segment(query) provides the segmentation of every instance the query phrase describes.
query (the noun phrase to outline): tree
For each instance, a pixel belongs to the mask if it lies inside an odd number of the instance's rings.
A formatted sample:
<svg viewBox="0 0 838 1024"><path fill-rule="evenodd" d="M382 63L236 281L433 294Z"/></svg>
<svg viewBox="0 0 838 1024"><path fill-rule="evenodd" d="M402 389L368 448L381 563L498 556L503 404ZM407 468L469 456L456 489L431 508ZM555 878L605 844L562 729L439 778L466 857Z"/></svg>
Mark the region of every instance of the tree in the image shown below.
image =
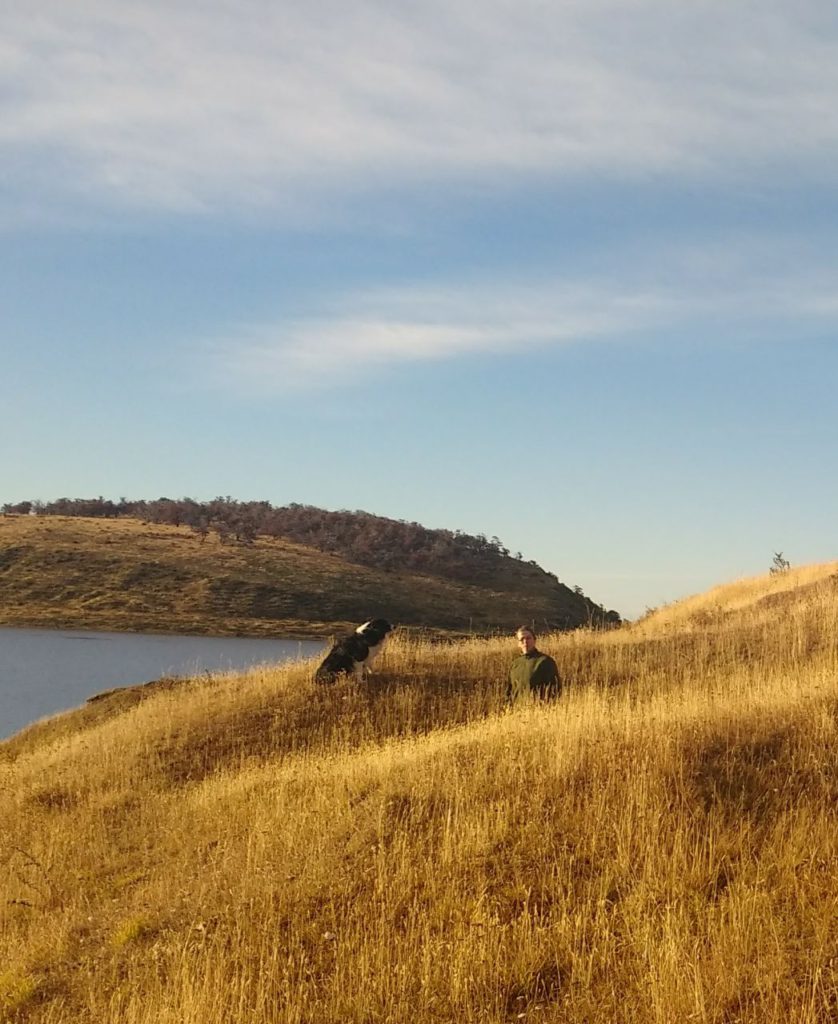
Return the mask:
<svg viewBox="0 0 838 1024"><path fill-rule="evenodd" d="M15 503L5 503L2 507L2 512L5 514L27 515L31 513L33 505L31 501L25 501L14 504Z"/></svg>
<svg viewBox="0 0 838 1024"><path fill-rule="evenodd" d="M789 560L785 559L782 552L775 552L772 566L769 571L771 575L781 574L787 572L790 568L790 564Z"/></svg>

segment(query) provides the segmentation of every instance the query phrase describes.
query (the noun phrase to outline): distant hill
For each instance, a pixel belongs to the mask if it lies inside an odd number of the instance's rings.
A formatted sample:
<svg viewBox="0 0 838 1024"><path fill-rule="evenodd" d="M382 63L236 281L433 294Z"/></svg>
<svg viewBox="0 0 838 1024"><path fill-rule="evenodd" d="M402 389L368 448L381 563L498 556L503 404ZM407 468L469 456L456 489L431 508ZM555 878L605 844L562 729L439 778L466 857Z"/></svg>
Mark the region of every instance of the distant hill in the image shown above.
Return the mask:
<svg viewBox="0 0 838 1024"><path fill-rule="evenodd" d="M424 528L359 512L332 513L302 505L275 509L266 503L244 504L225 499L203 505L187 500L132 504L130 510L96 498L92 505L65 501L31 510L25 504L5 507L0 520L0 624L104 629L250 635L322 635L380 613L402 625L461 632L506 631L525 621L542 630L562 630L587 624L617 623L620 619L534 564L511 556L498 540ZM142 520L127 514L142 511Z"/></svg>

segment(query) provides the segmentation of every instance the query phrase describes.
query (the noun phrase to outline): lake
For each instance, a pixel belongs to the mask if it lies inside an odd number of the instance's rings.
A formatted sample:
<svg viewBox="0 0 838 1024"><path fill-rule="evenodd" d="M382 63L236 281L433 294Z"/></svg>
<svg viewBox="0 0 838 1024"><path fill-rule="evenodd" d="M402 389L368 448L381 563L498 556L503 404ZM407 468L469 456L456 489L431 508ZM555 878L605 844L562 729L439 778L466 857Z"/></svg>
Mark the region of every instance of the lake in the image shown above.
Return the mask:
<svg viewBox="0 0 838 1024"><path fill-rule="evenodd" d="M0 627L0 740L5 739L34 721L83 704L90 696L113 688L132 685L171 675L191 676L205 671L214 672L311 657L325 650L323 641L93 632L77 630L23 629Z"/></svg>

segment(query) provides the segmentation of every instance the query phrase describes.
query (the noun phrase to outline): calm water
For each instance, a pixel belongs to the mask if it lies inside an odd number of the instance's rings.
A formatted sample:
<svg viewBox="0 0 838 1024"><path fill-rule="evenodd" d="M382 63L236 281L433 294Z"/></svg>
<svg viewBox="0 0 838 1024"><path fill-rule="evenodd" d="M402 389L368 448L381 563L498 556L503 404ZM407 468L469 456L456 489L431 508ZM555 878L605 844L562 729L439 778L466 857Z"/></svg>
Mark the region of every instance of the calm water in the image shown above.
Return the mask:
<svg viewBox="0 0 838 1024"><path fill-rule="evenodd" d="M319 641L310 641L90 632L71 630L16 629L0 627L0 740L8 737L34 721L81 704L90 696L113 688L141 683L167 675L193 675L203 671L219 671L311 657L323 650L325 645Z"/></svg>

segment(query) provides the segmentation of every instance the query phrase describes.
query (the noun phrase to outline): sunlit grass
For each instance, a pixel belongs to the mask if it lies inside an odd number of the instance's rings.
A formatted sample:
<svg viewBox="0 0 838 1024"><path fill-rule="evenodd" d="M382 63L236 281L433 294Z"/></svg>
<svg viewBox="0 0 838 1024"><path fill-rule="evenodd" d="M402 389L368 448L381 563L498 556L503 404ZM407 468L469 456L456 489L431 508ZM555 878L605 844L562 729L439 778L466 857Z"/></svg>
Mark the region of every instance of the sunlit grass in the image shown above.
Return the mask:
<svg viewBox="0 0 838 1024"><path fill-rule="evenodd" d="M514 644L505 640L431 644L396 636L370 684L315 688L306 662L165 688L128 708L115 703L93 720L71 715L0 746L0 995L8 1020L137 1024L498 1021L827 1023L838 1015L838 651L838 594L828 571L787 588L768 616L765 605L715 594L723 613L691 619L686 631L665 622L600 634L586 632L541 638L566 679L566 694L557 704L504 708L502 687Z"/></svg>
<svg viewBox="0 0 838 1024"><path fill-rule="evenodd" d="M767 619L773 618L773 611L788 593L797 591L796 604L806 599L805 591L817 589L838 579L838 561L790 568L787 570L739 580L653 610L635 627L635 631L655 632L666 626L676 626L682 629L706 624L707 620L748 609L752 616L759 613Z"/></svg>

